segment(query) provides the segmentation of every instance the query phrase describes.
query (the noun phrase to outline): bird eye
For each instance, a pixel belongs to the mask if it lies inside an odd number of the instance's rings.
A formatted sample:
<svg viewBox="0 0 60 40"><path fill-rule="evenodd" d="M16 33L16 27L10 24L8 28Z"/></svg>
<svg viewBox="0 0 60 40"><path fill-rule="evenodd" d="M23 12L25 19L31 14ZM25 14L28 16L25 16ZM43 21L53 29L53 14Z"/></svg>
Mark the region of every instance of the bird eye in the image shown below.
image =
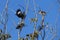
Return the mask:
<svg viewBox="0 0 60 40"><path fill-rule="evenodd" d="M19 8L16 12L16 16L22 19L25 19L26 16L24 11L23 13Z"/></svg>

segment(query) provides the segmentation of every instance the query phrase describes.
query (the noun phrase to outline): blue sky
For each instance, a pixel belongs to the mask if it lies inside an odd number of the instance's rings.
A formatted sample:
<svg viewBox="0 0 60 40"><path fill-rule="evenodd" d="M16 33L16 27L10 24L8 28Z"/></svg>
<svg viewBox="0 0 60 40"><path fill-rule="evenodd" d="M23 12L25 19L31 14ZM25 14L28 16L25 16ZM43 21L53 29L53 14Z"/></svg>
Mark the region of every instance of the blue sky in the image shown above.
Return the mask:
<svg viewBox="0 0 60 40"><path fill-rule="evenodd" d="M59 13L59 8L60 8L59 3L57 2L57 0L35 0L35 4L37 5L35 6L36 12L38 12L38 10L42 10L46 12L46 16L45 16L45 25L48 22L49 23L49 27L55 27L56 26L56 29L53 29L57 31L57 35L54 40L58 40L60 38L60 31L59 31L60 30L60 27L59 26L60 26L60 13ZM17 36L18 35L17 32L19 31L16 28L17 25L18 25L18 22L19 22L19 18L15 15L16 10L20 8L22 11L25 11L26 10L26 6L28 2L28 0L26 0L26 3L25 0L9 0L9 4L8 4L8 14L9 16L8 15L7 32L12 35L12 38L8 40L17 40L18 36ZM20 33L21 37L25 37L25 35L33 32L33 23L30 24L29 20L30 21L29 18L33 18L33 17L36 17L34 16L35 12L33 11L34 10L34 4L33 4L33 0L29 0L29 4L28 4L28 11L27 11L27 16L26 16L25 23L27 24L26 25L22 30L22 32ZM4 9L5 8L6 2L7 0L0 0L0 16L2 15L2 12ZM38 23L37 26L40 24L41 21L41 15L38 14L38 19L39 19L37 23ZM3 24L0 24L0 29L2 29L3 30ZM0 20L3 19L3 17L0 17ZM39 40L42 40L40 39L41 37L39 37ZM49 40L51 37L48 37ZM15 21L16 25L14 24ZM24 7L24 9L22 7ZM14 10L12 11L12 10ZM57 25L57 26L56 25ZM46 39L45 40L46 40Z"/></svg>

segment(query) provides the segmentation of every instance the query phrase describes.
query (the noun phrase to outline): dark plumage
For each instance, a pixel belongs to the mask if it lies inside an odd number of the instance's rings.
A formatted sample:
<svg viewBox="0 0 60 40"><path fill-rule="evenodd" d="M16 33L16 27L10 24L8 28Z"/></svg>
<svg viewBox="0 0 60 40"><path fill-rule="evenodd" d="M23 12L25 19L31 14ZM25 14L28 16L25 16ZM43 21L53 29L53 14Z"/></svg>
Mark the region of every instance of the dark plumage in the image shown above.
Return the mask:
<svg viewBox="0 0 60 40"><path fill-rule="evenodd" d="M20 24L15 28L18 29L22 29L22 27L26 24L22 23Z"/></svg>
<svg viewBox="0 0 60 40"><path fill-rule="evenodd" d="M26 16L24 11L23 13L19 8L16 12L16 14L19 18L24 19L25 19Z"/></svg>

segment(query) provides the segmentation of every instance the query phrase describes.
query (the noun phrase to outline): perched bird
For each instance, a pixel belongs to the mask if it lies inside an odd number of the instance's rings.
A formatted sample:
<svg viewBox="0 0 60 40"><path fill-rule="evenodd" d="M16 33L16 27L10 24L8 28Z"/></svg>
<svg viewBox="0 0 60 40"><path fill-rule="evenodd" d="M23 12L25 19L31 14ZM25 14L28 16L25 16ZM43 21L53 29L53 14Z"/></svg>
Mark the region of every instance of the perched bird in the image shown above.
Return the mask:
<svg viewBox="0 0 60 40"><path fill-rule="evenodd" d="M19 18L24 19L25 19L26 16L24 11L23 13L19 8L16 12L16 14Z"/></svg>

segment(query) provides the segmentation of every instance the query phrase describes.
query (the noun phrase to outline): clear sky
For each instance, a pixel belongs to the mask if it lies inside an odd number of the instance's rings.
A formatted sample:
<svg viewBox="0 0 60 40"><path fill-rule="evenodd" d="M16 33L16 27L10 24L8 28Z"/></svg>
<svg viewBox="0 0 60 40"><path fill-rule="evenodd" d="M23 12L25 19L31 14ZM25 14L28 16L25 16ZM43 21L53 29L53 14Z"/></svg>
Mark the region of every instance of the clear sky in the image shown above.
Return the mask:
<svg viewBox="0 0 60 40"><path fill-rule="evenodd" d="M32 33L33 32L33 23L30 24L30 21L29 18L33 18L33 17L36 17L34 16L35 12L34 12L34 7L35 7L37 13L39 10L42 10L46 12L46 16L45 16L45 25L48 22L49 23L49 27L55 27L56 26L56 29L53 29L56 30L57 32L56 34L58 35L55 38L54 40L58 40L60 38L60 31L59 30L60 30L60 27L59 27L60 26L60 13L59 12L60 7L59 7L59 3L57 2L57 0L35 0L35 2L33 3L33 0L29 0L29 4L28 4L28 11L27 11L27 15L26 15L25 24L27 25L22 30L20 34L20 37L26 37L26 34ZM16 14L16 10L20 8L23 11L25 11L26 10L26 6L28 2L28 0L25 1L25 0L9 0L9 3L8 3L8 23L7 23L7 33L11 34L12 38L8 40L17 40L18 37L18 30L16 29L16 27L18 25L18 22L19 22L19 18L15 15ZM5 19L3 17L1 17L3 9L4 10L6 3L7 0L0 0L0 21L1 19ZM41 21L41 15L38 14L38 19L39 19L37 23L37 26L40 24ZM53 35L49 35L49 34L47 34L49 37L48 37L48 40L50 40L51 36L53 36ZM3 30L3 24L0 24L0 29L2 29ZM39 40L41 40L41 37L39 37ZM34 6L34 3L35 3L36 6ZM48 31L46 32L47 33ZM23 8L23 7L25 7ZM15 24L14 23L15 22ZM15 25L15 24L17 24ZM45 39L46 40L46 39Z"/></svg>

